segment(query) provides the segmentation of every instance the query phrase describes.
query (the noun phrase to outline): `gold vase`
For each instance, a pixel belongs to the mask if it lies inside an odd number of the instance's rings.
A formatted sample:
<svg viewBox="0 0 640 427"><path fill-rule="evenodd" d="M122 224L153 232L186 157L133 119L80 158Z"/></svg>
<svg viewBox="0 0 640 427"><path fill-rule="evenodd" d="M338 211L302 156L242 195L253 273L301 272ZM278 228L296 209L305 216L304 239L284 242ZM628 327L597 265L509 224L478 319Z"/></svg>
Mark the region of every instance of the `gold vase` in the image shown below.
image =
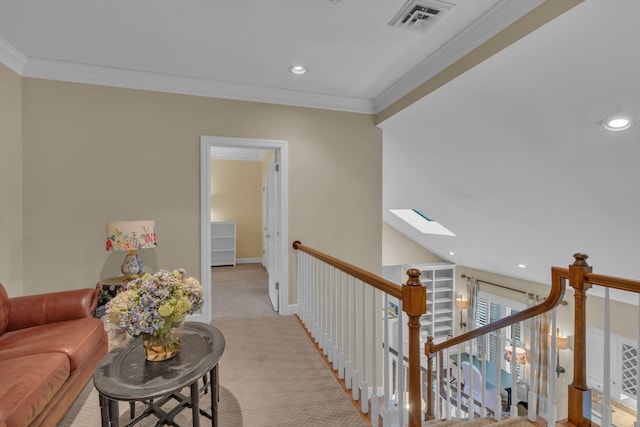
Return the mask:
<svg viewBox="0 0 640 427"><path fill-rule="evenodd" d="M180 339L179 335L175 333L173 329L169 329L167 332L159 333L154 335L150 334L143 334L143 345L146 359L150 361L162 361L170 359L178 354L180 347Z"/></svg>

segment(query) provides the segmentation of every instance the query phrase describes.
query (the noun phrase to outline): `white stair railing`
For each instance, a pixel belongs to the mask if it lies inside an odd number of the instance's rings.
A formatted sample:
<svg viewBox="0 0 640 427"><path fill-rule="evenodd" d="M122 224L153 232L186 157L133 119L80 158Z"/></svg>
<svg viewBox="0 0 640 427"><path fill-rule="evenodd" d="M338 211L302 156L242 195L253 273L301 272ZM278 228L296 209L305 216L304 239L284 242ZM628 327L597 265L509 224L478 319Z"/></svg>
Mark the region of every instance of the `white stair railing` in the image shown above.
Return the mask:
<svg viewBox="0 0 640 427"><path fill-rule="evenodd" d="M420 362L419 336L416 328L409 327L409 339L413 341L414 357L404 347L403 324L412 318L417 319L421 314L414 303L413 313L403 317L403 298L412 297L424 301L426 297L426 290L417 279L419 273L405 285L401 286L295 242L293 247L297 250L298 310L299 318L326 358L329 365L344 382L345 387L351 390L352 400L359 401L361 413L369 415L372 426L377 427L381 418L385 427L400 426L418 427L421 423ZM389 295L398 300L401 305L396 320L390 318L388 308ZM405 368L410 372L418 373L413 382L405 380ZM391 343L393 326L397 328L393 335L398 338L395 348ZM419 404L413 404L408 408L406 402L415 402ZM418 383L417 391L412 397L409 393L416 389Z"/></svg>

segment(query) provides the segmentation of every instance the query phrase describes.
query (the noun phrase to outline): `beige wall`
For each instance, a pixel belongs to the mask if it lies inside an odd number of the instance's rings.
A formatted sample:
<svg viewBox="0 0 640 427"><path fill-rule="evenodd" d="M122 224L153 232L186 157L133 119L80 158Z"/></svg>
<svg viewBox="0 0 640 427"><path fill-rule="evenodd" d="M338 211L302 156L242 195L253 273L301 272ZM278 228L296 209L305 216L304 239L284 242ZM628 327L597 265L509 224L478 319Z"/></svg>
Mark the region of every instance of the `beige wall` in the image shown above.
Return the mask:
<svg viewBox="0 0 640 427"><path fill-rule="evenodd" d="M382 265L385 266L411 264L417 264L437 262L442 262L443 260L388 224L383 222L382 233Z"/></svg>
<svg viewBox="0 0 640 427"><path fill-rule="evenodd" d="M0 281L10 296L23 295L22 254L22 231L23 227L22 208L22 150L21 146L22 136L22 78L0 63L0 234Z"/></svg>
<svg viewBox="0 0 640 427"><path fill-rule="evenodd" d="M236 221L236 258L262 258L262 189L261 162L253 161L225 160L211 160L211 221Z"/></svg>
<svg viewBox="0 0 640 427"><path fill-rule="evenodd" d="M25 78L23 98L25 293L93 286L99 278L118 275L124 254L104 252L104 222L116 219L156 219L159 248L141 251L142 261L152 269L182 267L195 276L200 275L200 237L199 148L201 135L240 137L289 141L289 238L298 240L372 271L381 271L381 133L369 115L68 83ZM290 302L295 302L295 255L291 248L289 255Z"/></svg>

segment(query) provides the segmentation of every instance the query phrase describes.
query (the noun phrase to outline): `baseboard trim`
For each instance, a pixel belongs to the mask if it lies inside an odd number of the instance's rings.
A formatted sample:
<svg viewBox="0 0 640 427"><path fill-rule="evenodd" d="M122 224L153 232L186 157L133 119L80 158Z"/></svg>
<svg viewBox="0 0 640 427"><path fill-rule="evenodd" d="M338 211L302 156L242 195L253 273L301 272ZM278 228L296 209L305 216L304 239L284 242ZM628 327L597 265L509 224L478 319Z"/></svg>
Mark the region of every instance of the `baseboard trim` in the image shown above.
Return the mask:
<svg viewBox="0 0 640 427"><path fill-rule="evenodd" d="M262 258L237 258L236 260L236 264L247 264L260 263L262 262Z"/></svg>
<svg viewBox="0 0 640 427"><path fill-rule="evenodd" d="M298 313L298 305L296 304L289 304L287 308L287 315L297 315Z"/></svg>

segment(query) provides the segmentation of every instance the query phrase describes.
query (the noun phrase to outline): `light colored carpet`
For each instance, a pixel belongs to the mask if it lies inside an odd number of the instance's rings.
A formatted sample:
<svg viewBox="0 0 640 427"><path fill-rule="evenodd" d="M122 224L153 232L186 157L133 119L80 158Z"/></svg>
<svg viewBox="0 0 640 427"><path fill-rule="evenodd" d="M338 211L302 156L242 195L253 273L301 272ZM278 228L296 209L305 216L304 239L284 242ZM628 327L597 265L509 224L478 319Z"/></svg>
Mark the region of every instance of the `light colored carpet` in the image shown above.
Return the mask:
<svg viewBox="0 0 640 427"><path fill-rule="evenodd" d="M278 312L275 312L268 296L268 275L262 264L240 264L234 267L230 266L213 267L211 271L212 283L212 316L213 320L224 318L247 318L270 317L278 316Z"/></svg>
<svg viewBox="0 0 640 427"><path fill-rule="evenodd" d="M294 316L280 316L265 309L263 317L256 316L257 309L235 302L219 309L221 315L212 322L225 336L226 348L219 365L220 381L219 423L220 427L346 427L366 425L321 357ZM62 421L58 427L91 427L100 425L100 413L97 394L91 381ZM248 286L245 282L246 288L254 288L255 295L248 301L267 299L265 284ZM182 426L191 425L191 414L188 409L176 416L176 422ZM123 426L129 421L127 403L120 402L120 421ZM151 416L136 424L145 427L155 425L157 419ZM201 417L201 426L211 426L211 421ZM204 395L201 400L202 405L208 407L209 397ZM138 405L137 413L141 413L142 407ZM231 306L232 310L224 311Z"/></svg>

